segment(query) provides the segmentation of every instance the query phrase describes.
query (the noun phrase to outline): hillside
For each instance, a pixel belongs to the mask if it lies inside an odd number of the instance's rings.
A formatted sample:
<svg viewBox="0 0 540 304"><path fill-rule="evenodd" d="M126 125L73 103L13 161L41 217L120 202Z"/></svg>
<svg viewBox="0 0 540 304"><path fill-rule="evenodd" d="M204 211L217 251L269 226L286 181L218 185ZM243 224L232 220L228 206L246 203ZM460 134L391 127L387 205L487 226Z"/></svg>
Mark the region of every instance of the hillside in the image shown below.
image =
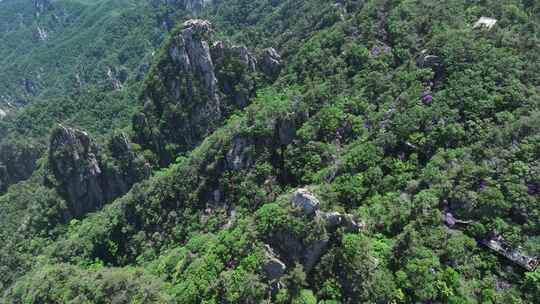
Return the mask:
<svg viewBox="0 0 540 304"><path fill-rule="evenodd" d="M11 47L1 47L4 91L21 100L19 108L3 120L3 194L0 199L0 303L540 303L540 268L536 267L540 253L540 4L535 1L374 1L222 0L209 2L81 1L33 2L4 0L0 5L15 12L35 12L18 27L12 13L0 17L9 30L2 35ZM16 80L33 75L37 59L47 75L34 96ZM89 67L84 91L65 84L80 62ZM42 42L25 39L17 51L16 35L30 37L34 27L47 24L51 34ZM125 68L126 79L104 77L104 67ZM77 16L53 22L60 6ZM96 48L103 52L92 60Z"/></svg>

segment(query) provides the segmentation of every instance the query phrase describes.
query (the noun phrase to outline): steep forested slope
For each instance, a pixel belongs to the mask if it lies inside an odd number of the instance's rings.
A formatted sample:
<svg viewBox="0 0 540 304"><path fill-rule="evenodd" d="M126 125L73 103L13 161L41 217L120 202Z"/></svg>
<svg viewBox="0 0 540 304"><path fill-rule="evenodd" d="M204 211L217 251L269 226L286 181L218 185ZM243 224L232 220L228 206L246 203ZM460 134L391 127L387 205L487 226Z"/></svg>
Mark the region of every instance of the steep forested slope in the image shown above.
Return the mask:
<svg viewBox="0 0 540 304"><path fill-rule="evenodd" d="M540 297L540 271L520 266L485 245L501 244L517 257L534 257L540 254L540 131L540 5L534 1L267 1L221 0L208 5L199 15L203 20L180 21L160 49L145 80L124 97L109 95L110 99L137 105L130 126L102 137L62 124L51 133L48 148L31 178L13 186L0 199L1 271L4 303L409 303L536 303ZM482 16L498 20L492 28L474 25Z"/></svg>
<svg viewBox="0 0 540 304"><path fill-rule="evenodd" d="M173 26L175 21L199 13L201 1L86 1L8 0L0 3L0 53L2 72L0 76L0 166L0 191L4 192L9 185L29 177L35 167L34 162L45 149L47 136L55 123L60 122L79 126L99 136L108 135L112 130L128 126L135 107L140 83L144 78L152 62L155 51ZM23 167L12 163L26 163Z"/></svg>

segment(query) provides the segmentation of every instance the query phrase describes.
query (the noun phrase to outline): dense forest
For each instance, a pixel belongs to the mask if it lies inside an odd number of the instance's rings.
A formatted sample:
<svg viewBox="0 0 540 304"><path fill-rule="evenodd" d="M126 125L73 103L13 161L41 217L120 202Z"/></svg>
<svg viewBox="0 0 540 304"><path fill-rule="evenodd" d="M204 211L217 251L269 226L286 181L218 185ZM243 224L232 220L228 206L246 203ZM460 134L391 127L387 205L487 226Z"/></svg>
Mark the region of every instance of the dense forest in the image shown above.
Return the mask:
<svg viewBox="0 0 540 304"><path fill-rule="evenodd" d="M527 0L0 0L0 303L291 303L295 304L384 303L540 303L540 115L540 1Z"/></svg>

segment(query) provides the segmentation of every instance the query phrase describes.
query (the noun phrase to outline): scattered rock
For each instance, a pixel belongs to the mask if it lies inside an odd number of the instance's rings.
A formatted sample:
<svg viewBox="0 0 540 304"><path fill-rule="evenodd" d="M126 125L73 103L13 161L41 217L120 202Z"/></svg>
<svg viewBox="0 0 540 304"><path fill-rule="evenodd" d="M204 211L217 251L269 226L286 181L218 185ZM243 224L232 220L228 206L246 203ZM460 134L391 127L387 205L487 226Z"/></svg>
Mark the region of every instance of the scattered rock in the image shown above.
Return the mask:
<svg viewBox="0 0 540 304"><path fill-rule="evenodd" d="M245 66L249 72L255 72L256 68L257 60L251 54L245 46L233 46L231 49L234 54L236 54L236 56Z"/></svg>
<svg viewBox="0 0 540 304"><path fill-rule="evenodd" d="M112 86L114 90L120 90L123 86L122 82L118 77L116 71L113 71L109 66L106 73L108 78L108 79Z"/></svg>
<svg viewBox="0 0 540 304"><path fill-rule="evenodd" d="M49 35L46 29L39 26L38 25L34 33L34 38L39 41L44 41L48 40L49 36Z"/></svg>
<svg viewBox="0 0 540 304"><path fill-rule="evenodd" d="M353 216L349 214L342 214L338 212L326 212L318 211L317 214L325 223L328 229L334 229L339 227L343 227L346 232L356 232L364 227L364 223L359 223L355 220Z"/></svg>
<svg viewBox="0 0 540 304"><path fill-rule="evenodd" d="M189 0L185 1L185 9L190 12L195 14L199 14L203 9L205 7L213 1L211 0Z"/></svg>
<svg viewBox="0 0 540 304"><path fill-rule="evenodd" d="M301 188L295 191L292 196L291 199L292 206L295 208L300 209L307 215L310 216L315 215L316 211L320 208L320 203L318 199L310 192L306 189Z"/></svg>

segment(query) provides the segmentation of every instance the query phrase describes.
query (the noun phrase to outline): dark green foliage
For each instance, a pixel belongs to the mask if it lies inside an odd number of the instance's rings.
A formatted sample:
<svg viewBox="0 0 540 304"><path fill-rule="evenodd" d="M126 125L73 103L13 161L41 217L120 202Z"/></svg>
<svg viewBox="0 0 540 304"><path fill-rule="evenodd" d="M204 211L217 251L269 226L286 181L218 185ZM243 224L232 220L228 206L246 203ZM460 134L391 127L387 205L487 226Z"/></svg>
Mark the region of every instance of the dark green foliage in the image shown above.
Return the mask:
<svg viewBox="0 0 540 304"><path fill-rule="evenodd" d="M97 104L82 108L84 97L32 106L3 123L20 134L44 134L65 108L70 119L78 117L93 132L105 134L128 125L139 95L153 99L143 110L147 125L135 115L133 127L139 146L134 145L135 160L120 156L112 139L101 157L107 171L127 177L145 175L129 169L132 161L167 165L100 210L79 220L67 221L65 204L54 185L44 185L42 178L50 173L45 165L29 180L11 187L0 199L0 235L5 240L0 255L4 302L76 301L68 291L77 289L90 302L113 302L109 290L123 290L121 301L145 302L219 303L536 303L540 294L539 270L527 272L479 243L495 233L529 256L540 255L540 181L539 40L540 8L535 1L339 1L258 1L229 0L216 2L199 13L214 22L215 38L243 43L254 49L272 46L278 48L286 65L273 85L262 82L231 59L220 63L217 77L222 78L220 112L225 114L210 125L213 130L189 144L181 142L191 135L180 132L178 122L195 105L208 101L202 86L195 83L197 98L172 98L167 91L166 77L196 80L192 75L172 75L167 42L142 87L137 81L116 93L93 92ZM328 228L319 216L311 217L291 207L289 196L297 187L305 187L321 200L321 210L352 214L363 229ZM269 255L266 244L273 248L275 257L286 265L279 283L270 281L264 267ZM313 268L305 268L302 248L322 239L328 241ZM491 30L472 28L481 15L499 20ZM182 12L154 2L159 15L176 18ZM438 56L438 65L430 67L421 64L424 54ZM444 223L448 212L463 222L454 225ZM114 113L122 108L121 116L98 119L101 113ZM234 103L249 95L245 104Z"/></svg>

